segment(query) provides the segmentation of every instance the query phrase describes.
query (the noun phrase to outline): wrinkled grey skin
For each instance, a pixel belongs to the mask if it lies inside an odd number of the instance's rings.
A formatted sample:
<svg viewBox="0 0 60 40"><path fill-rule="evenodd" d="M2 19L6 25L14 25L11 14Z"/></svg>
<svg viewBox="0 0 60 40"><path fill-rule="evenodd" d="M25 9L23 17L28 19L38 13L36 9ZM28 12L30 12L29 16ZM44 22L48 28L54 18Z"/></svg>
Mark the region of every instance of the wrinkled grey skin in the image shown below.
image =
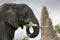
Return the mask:
<svg viewBox="0 0 60 40"><path fill-rule="evenodd" d="M34 31L35 32L31 33L30 34L29 27L26 26L26 30L27 34L30 38L32 38L36 37L39 33L39 27L38 21L35 16L33 12L30 7L25 4L18 4L10 3L6 3L0 6L0 40L12 40L13 39L15 30L20 26L23 30L23 25L25 25L29 23L30 22L32 22L38 25L37 27L34 27L32 26L34 30ZM24 22L20 21L23 19L26 18L26 22L22 21Z"/></svg>

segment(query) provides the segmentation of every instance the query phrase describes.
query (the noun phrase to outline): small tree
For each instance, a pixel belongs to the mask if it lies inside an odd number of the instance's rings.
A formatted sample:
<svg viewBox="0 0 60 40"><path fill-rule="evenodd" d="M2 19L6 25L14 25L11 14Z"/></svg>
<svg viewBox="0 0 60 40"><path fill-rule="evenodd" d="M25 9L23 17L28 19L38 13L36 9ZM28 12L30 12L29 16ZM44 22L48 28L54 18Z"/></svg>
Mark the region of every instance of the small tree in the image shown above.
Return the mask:
<svg viewBox="0 0 60 40"><path fill-rule="evenodd" d="M60 35L60 25L58 24L54 26L56 33L57 31Z"/></svg>

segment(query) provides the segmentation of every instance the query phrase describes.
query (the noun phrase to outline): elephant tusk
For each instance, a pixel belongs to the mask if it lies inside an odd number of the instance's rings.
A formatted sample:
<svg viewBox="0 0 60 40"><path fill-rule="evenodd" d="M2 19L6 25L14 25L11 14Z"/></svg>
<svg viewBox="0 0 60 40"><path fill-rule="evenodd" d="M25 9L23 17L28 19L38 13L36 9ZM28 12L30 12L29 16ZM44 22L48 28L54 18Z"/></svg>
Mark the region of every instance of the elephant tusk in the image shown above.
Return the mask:
<svg viewBox="0 0 60 40"><path fill-rule="evenodd" d="M37 27L37 24L35 24L31 22L28 23L30 24L26 24L26 26L30 26Z"/></svg>
<svg viewBox="0 0 60 40"><path fill-rule="evenodd" d="M32 26L36 26L38 25L31 22L29 22L29 25Z"/></svg>

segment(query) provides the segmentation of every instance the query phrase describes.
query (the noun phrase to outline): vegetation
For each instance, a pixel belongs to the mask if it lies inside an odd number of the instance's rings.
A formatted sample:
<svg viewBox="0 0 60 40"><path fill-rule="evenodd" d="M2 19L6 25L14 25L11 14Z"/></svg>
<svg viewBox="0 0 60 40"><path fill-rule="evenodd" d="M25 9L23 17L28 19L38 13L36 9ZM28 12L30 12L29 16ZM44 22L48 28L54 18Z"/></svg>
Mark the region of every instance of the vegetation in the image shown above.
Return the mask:
<svg viewBox="0 0 60 40"><path fill-rule="evenodd" d="M30 39L26 36L21 39L23 40L28 40Z"/></svg>
<svg viewBox="0 0 60 40"><path fill-rule="evenodd" d="M60 25L58 24L54 26L56 32L60 33Z"/></svg>

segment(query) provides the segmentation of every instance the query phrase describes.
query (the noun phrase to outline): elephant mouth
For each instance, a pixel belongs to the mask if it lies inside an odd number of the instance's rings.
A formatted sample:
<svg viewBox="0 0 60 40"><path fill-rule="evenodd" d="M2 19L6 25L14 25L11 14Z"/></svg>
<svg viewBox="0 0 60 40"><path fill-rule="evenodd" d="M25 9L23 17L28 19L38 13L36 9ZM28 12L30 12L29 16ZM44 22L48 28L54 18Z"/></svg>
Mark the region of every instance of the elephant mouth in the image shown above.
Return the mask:
<svg viewBox="0 0 60 40"><path fill-rule="evenodd" d="M26 24L26 31L27 35L31 38L35 38L39 33L39 29L38 25L31 22L28 23L30 24ZM34 30L32 34L29 29L32 25L33 30Z"/></svg>

